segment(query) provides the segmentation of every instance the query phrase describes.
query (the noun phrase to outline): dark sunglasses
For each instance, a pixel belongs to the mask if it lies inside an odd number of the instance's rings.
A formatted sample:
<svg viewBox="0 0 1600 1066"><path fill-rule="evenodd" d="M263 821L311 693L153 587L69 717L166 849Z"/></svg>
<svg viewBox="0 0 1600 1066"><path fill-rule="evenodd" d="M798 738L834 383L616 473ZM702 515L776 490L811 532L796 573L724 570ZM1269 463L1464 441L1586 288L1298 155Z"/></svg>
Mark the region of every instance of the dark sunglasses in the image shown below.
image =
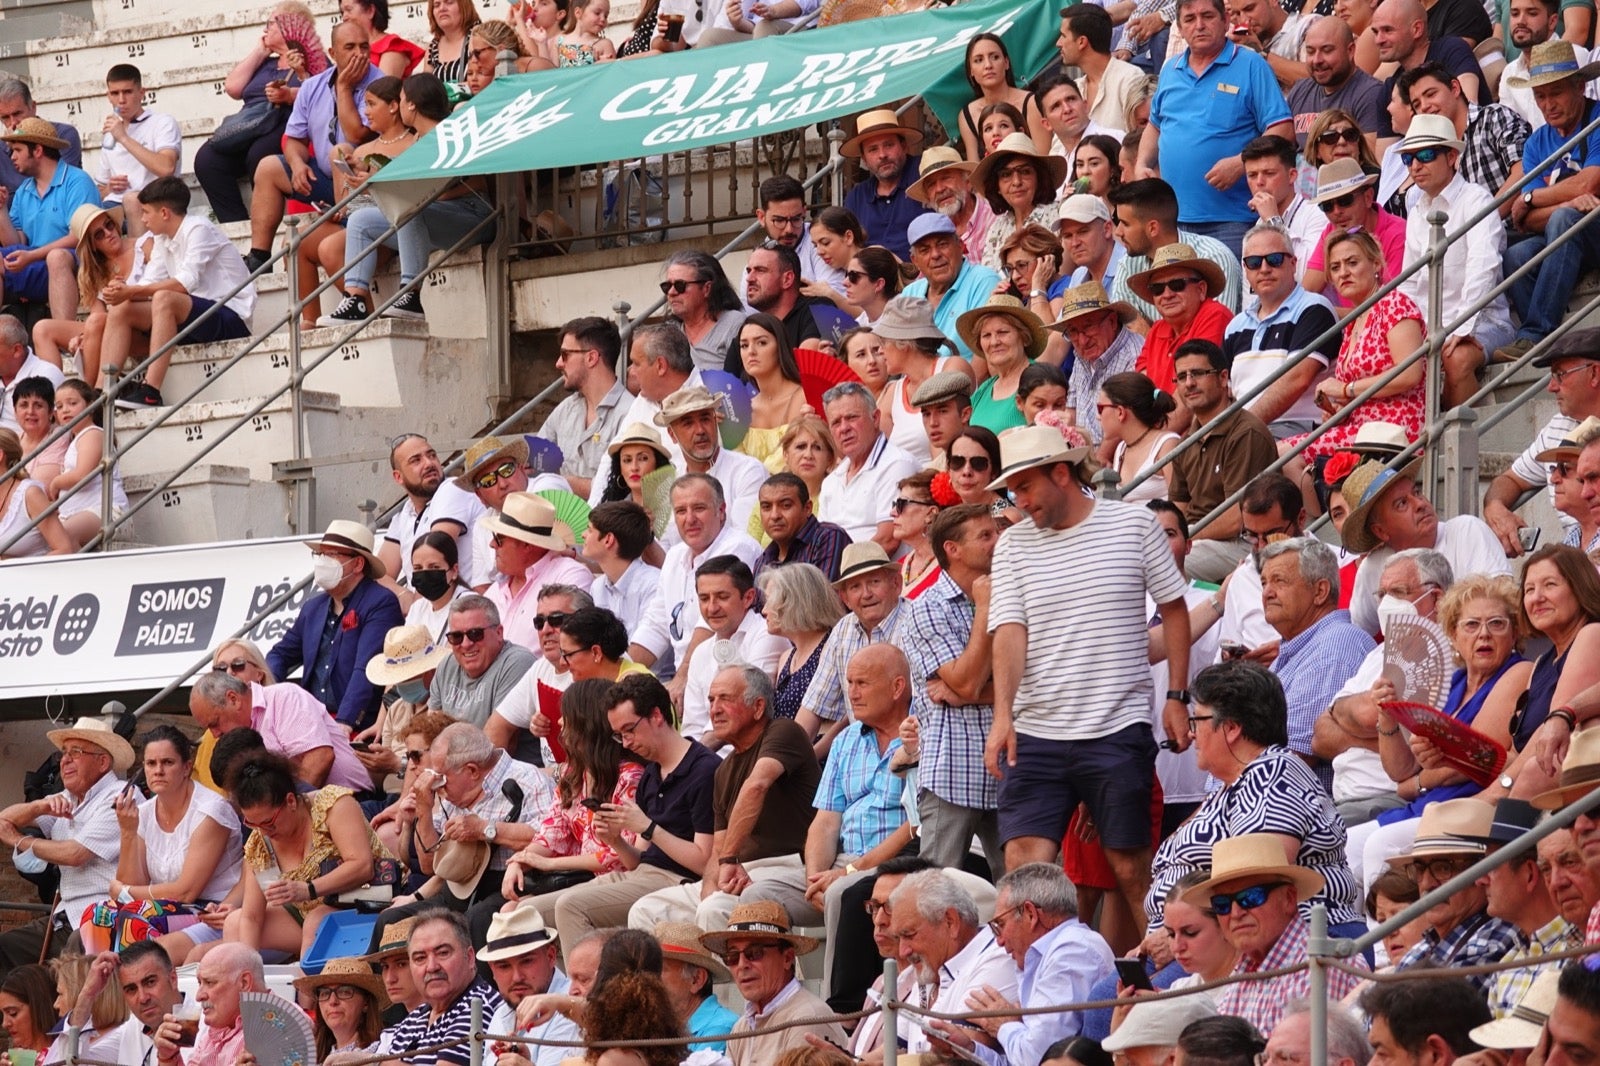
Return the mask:
<svg viewBox="0 0 1600 1066"><path fill-rule="evenodd" d="M425 756L425 752L414 750L407 750L405 755L408 762L414 765L420 764L422 760Z"/></svg>
<svg viewBox="0 0 1600 1066"><path fill-rule="evenodd" d="M1244 911L1254 910L1264 905L1272 892L1276 889L1285 886L1285 881L1269 884L1257 885L1229 894L1218 894L1211 896L1210 901L1213 912L1221 917L1231 913L1235 903Z"/></svg>
<svg viewBox="0 0 1600 1066"><path fill-rule="evenodd" d="M916 505L928 507L937 507L936 502L929 500L924 500L902 497L898 497L892 501L891 510L893 514L903 513L909 506Z"/></svg>
<svg viewBox="0 0 1600 1066"><path fill-rule="evenodd" d="M216 663L213 667L213 672L225 672L236 673L251 665L247 659L242 658L238 658L230 661Z"/></svg>
<svg viewBox="0 0 1600 1066"><path fill-rule="evenodd" d="M846 270L845 275L848 282L852 284L860 283L861 281L869 279L870 275L864 271Z"/></svg>
<svg viewBox="0 0 1600 1066"><path fill-rule="evenodd" d="M970 457L951 454L948 458L947 465L949 470L953 472L969 468L975 473L981 474L988 472L991 468L991 459L986 455L970 456Z"/></svg>
<svg viewBox="0 0 1600 1066"><path fill-rule="evenodd" d="M446 634L446 640L453 646L460 646L464 641L476 644L482 641L487 630L485 627L474 627L463 631L453 631Z"/></svg>
<svg viewBox="0 0 1600 1066"><path fill-rule="evenodd" d="M548 621L549 627L560 629L569 616L567 612L552 612L548 614L536 614L532 620L536 630L542 630Z"/></svg>
<svg viewBox="0 0 1600 1066"><path fill-rule="evenodd" d="M1355 144L1361 140L1363 135L1357 128L1349 127L1338 130L1325 130L1317 139L1319 144L1330 147L1334 146L1342 141L1347 144Z"/></svg>
<svg viewBox="0 0 1600 1066"><path fill-rule="evenodd" d="M742 957L752 963L760 961L769 950L775 950L777 946L769 944L754 944L741 949L729 949L722 953L721 957L726 966L731 968L737 965Z"/></svg>
<svg viewBox="0 0 1600 1066"><path fill-rule="evenodd" d="M1318 205L1325 214L1330 214L1336 209L1350 208L1355 202L1358 194L1354 191Z"/></svg>
<svg viewBox="0 0 1600 1066"><path fill-rule="evenodd" d="M1250 255L1243 257L1243 262L1246 268L1253 270L1260 269L1264 262L1272 268L1280 268L1289 257L1289 253L1280 251L1261 255Z"/></svg>
<svg viewBox="0 0 1600 1066"><path fill-rule="evenodd" d="M659 286L660 291L665 295L670 294L682 294L690 285L699 283L679 279L677 280L670 280L661 282Z"/></svg>
<svg viewBox="0 0 1600 1066"><path fill-rule="evenodd" d="M1184 292L1191 283L1198 283L1203 280L1197 276L1192 276L1185 278L1179 278L1166 281L1153 281L1148 284L1152 294L1158 296L1163 294L1169 290L1175 294Z"/></svg>
<svg viewBox="0 0 1600 1066"><path fill-rule="evenodd" d="M1400 153L1400 158L1404 166L1409 167L1415 161L1419 161L1425 164L1431 164L1442 156L1445 150L1440 147L1425 147L1408 152L1404 151Z"/></svg>

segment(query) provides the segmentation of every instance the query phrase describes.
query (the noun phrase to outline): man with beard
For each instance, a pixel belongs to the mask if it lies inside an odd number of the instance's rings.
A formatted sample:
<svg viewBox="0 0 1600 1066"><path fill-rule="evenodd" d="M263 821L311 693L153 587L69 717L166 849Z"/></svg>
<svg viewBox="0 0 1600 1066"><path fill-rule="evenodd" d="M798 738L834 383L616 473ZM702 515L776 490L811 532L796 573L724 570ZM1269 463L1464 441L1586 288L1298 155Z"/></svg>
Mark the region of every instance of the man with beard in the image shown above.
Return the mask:
<svg viewBox="0 0 1600 1066"><path fill-rule="evenodd" d="M411 548L418 536L435 529L448 534L457 541L459 570L464 574L473 574L472 539L467 535L485 508L473 494L446 480L438 454L424 435L404 432L391 441L390 461L393 479L407 495L386 531L377 555L389 577L381 582L400 597L402 611L408 610L417 595L408 588L412 571Z"/></svg>
<svg viewBox="0 0 1600 1066"><path fill-rule="evenodd" d="M559 445L564 457L560 473L568 480L572 491L581 497L588 497L592 482L607 459L606 445L622 427L621 420L631 399L615 373L622 342L616 325L607 319L593 316L576 318L566 323L560 331L557 367L571 395L558 404L540 428L538 435Z"/></svg>
<svg viewBox="0 0 1600 1066"><path fill-rule="evenodd" d="M509 912L496 913L490 924L484 946L477 953L478 961L489 966L497 990L508 1005L513 1008L532 996L569 994L570 982L557 966L557 945L555 932L545 926L537 907L525 906ZM508 1053L502 1053L496 1060L496 1066L557 1066L566 1057L568 1049L553 1044L530 1044ZM518 1035L552 1041L578 1041L581 1035L575 1023L558 1011L542 1024L528 1028L519 1028Z"/></svg>
<svg viewBox="0 0 1600 1066"><path fill-rule="evenodd" d="M963 159L956 149L944 146L927 149L921 160L921 177L907 188L907 194L926 207L950 219L964 247L966 260L973 264L981 264L987 232L994 218L994 212L987 200L973 189L969 177L976 164Z"/></svg>
<svg viewBox="0 0 1600 1066"><path fill-rule="evenodd" d="M1309 74L1291 85L1286 94L1299 147L1304 148L1307 134L1320 113L1333 108L1344 110L1353 117L1370 142L1378 130L1386 99L1383 84L1355 64L1355 38L1348 24L1337 18L1318 19L1306 32L1303 53Z"/></svg>
<svg viewBox="0 0 1600 1066"><path fill-rule="evenodd" d="M920 997L917 1005L941 1013L967 1012L969 995L987 990L1008 1000L1016 1000L1018 971L1014 962L988 925L979 921L978 907L972 896L942 870L927 870L907 876L890 896L893 930L900 943L903 964L916 971ZM926 1052L932 1048L926 1035L919 1031L908 1039L907 1052Z"/></svg>
<svg viewBox="0 0 1600 1066"><path fill-rule="evenodd" d="M902 125L892 108L865 112L856 121L857 134L842 145L841 152L845 157L858 160L867 177L846 193L844 206L860 220L868 235L869 243L884 246L903 261L910 258L910 242L907 237L907 227L923 210L923 205L908 195L909 186L918 178L920 160L910 155L924 140L921 131Z"/></svg>
<svg viewBox="0 0 1600 1066"><path fill-rule="evenodd" d="M792 348L798 348L803 342L820 337L821 333L811 309L816 301L800 292L803 279L802 265L793 247L770 241L751 252L746 264L743 298L750 309L772 315L780 321L785 337ZM735 330L724 356L723 370L742 377L743 367L739 341L739 331Z"/></svg>
<svg viewBox="0 0 1600 1066"><path fill-rule="evenodd" d="M807 280L825 283L836 290L842 291L845 284L844 270L830 267L820 259L810 238L804 189L798 180L788 174L778 174L763 181L758 189L759 206L755 215L769 243L784 246L794 251L800 263L802 276ZM740 292L744 292L745 286L741 279Z"/></svg>
<svg viewBox="0 0 1600 1066"><path fill-rule="evenodd" d="M1509 0L1505 27L1511 43L1522 52L1506 65L1501 77L1499 89L1499 103L1517 112L1533 127L1541 126L1545 120L1535 101L1532 88L1526 83L1530 76L1528 55L1531 49L1561 34L1563 18L1570 19L1574 10L1559 0ZM1574 44L1573 49L1577 62L1581 65L1587 64L1590 57L1589 49ZM1594 81L1589 81L1584 94L1591 99L1600 98L1600 89Z"/></svg>
<svg viewBox="0 0 1600 1066"><path fill-rule="evenodd" d="M667 397L655 419L656 424L664 427L683 454L685 473L706 474L717 479L723 488L726 500L728 520L733 528L743 531L747 528L767 473L763 464L753 457L723 448L720 435L721 397L713 394L701 384L681 389Z"/></svg>

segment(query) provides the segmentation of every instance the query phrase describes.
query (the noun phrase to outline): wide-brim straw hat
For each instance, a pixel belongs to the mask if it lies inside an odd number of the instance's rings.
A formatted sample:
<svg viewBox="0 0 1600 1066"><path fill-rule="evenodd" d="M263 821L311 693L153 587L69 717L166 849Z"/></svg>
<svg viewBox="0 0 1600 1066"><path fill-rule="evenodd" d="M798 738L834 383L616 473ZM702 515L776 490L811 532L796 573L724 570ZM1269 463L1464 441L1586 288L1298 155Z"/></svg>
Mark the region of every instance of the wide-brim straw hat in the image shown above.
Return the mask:
<svg viewBox="0 0 1600 1066"><path fill-rule="evenodd" d="M1459 152L1464 150L1465 144L1456 134L1454 123L1447 116L1432 114L1414 116L1410 126L1398 146L1398 151L1406 152L1431 147L1451 148Z"/></svg>
<svg viewBox="0 0 1600 1066"><path fill-rule="evenodd" d="M465 841L445 839L438 846L433 859L434 874L445 881L447 890L457 899L469 899L487 870L492 854L493 847L485 841Z"/></svg>
<svg viewBox="0 0 1600 1066"><path fill-rule="evenodd" d="M705 949L700 940L702 930L691 922L664 922L657 925L652 932L660 944L664 957L703 968L711 975L712 982L730 980L729 972L721 959Z"/></svg>
<svg viewBox="0 0 1600 1066"><path fill-rule="evenodd" d="M377 948L369 954L358 957L360 961L375 965L395 956L408 956L411 934L416 922L416 917L408 917L398 921L389 923L384 928Z"/></svg>
<svg viewBox="0 0 1600 1066"><path fill-rule="evenodd" d="M1560 969L1551 969L1538 974L1508 1015L1475 1027L1469 1031L1470 1038L1481 1047L1499 1050L1531 1049L1537 1046L1558 999Z"/></svg>
<svg viewBox="0 0 1600 1066"><path fill-rule="evenodd" d="M902 124L893 109L878 109L862 113L857 119L855 135L844 142L840 150L842 155L849 158L860 158L862 141L886 133L897 133L902 137L908 153L913 152L923 143L924 136L921 131Z"/></svg>
<svg viewBox="0 0 1600 1066"><path fill-rule="evenodd" d="M1128 287L1141 298L1153 304L1154 298L1148 285L1157 273L1178 268L1186 269L1201 276L1207 284L1207 297L1215 299L1223 292L1226 283L1225 274L1221 266L1206 258L1199 256L1192 247L1180 241L1157 249L1151 258L1150 265L1147 269L1128 278Z"/></svg>
<svg viewBox="0 0 1600 1066"><path fill-rule="evenodd" d="M1372 421L1361 424L1352 441L1342 446L1340 450L1350 451L1366 457L1381 456L1387 459L1399 454L1410 444L1405 429L1397 424L1383 421Z"/></svg>
<svg viewBox="0 0 1600 1066"><path fill-rule="evenodd" d="M1377 501L1390 486L1402 479L1415 479L1421 468L1421 458L1416 458L1400 469L1388 469L1380 462L1371 459L1362 463L1346 477L1339 490L1350 510L1343 525L1341 539L1346 549L1353 554L1364 554L1373 550L1379 543L1367 528L1370 514Z"/></svg>
<svg viewBox="0 0 1600 1066"><path fill-rule="evenodd" d="M1493 829L1495 806L1481 799L1467 797L1427 804L1418 823L1415 839L1409 851L1389 858L1386 862L1394 869L1414 860L1456 856L1479 857L1487 854L1488 846L1485 842Z"/></svg>
<svg viewBox="0 0 1600 1066"><path fill-rule="evenodd" d="M670 461L670 454L657 429L649 424L641 422L635 422L626 426L623 431L607 448L608 455L615 457L622 448L634 445L648 446L654 449L663 462Z"/></svg>
<svg viewBox="0 0 1600 1066"><path fill-rule="evenodd" d="M47 733L48 740L59 750L64 750L68 741L76 740L101 749L111 757L113 770L118 774L125 774L135 763L135 753L130 743L114 731L110 723L100 717L79 717L70 728L52 730Z"/></svg>
<svg viewBox="0 0 1600 1066"><path fill-rule="evenodd" d="M475 478L483 471L495 465L505 458L513 459L520 468L527 465L529 458L529 448L526 438L520 434L509 438L490 436L475 442L468 448L463 458L463 473L454 479L456 486L468 492L476 492Z"/></svg>
<svg viewBox="0 0 1600 1066"><path fill-rule="evenodd" d="M1067 289L1063 294L1063 302L1057 320L1045 327L1052 331L1065 332L1068 323L1080 317L1105 310L1115 310L1122 325L1126 326L1136 318L1136 310L1125 301L1112 301L1100 281L1088 281Z"/></svg>
<svg viewBox="0 0 1600 1066"><path fill-rule="evenodd" d="M841 557L839 573L832 583L836 588L840 588L849 580L867 573L884 568L897 569L897 565L877 542L868 540L849 543L845 548Z"/></svg>
<svg viewBox="0 0 1600 1066"><path fill-rule="evenodd" d="M764 900L738 904L729 915L727 928L700 934L700 942L709 951L718 954L724 952L730 939L751 939L776 941L790 945L801 955L814 951L820 945L817 939L790 932L790 917L781 903Z"/></svg>
<svg viewBox="0 0 1600 1066"><path fill-rule="evenodd" d="M925 298L910 296L897 296L888 300L881 315L872 325L872 332L882 340L905 341L928 340L955 347L934 322L934 305Z"/></svg>
<svg viewBox="0 0 1600 1066"><path fill-rule="evenodd" d="M1269 833L1252 833L1217 840L1212 847L1211 875L1209 879L1188 890L1183 897L1186 901L1209 910L1209 898L1221 885L1242 880L1287 882L1295 887L1299 900L1306 900L1323 890L1325 883L1323 875L1309 868L1285 862L1281 836Z"/></svg>
<svg viewBox="0 0 1600 1066"><path fill-rule="evenodd" d="M1570 741L1567 755L1563 763L1556 788L1544 792L1533 798L1533 805L1542 810L1557 810L1600 786L1600 729L1592 728L1573 735Z"/></svg>
<svg viewBox="0 0 1600 1066"><path fill-rule="evenodd" d="M435 640L428 627L420 625L401 625L390 629L385 636L382 652L368 660L365 669L365 677L375 685L385 688L422 675L435 668L452 654L448 644Z"/></svg>
<svg viewBox="0 0 1600 1066"><path fill-rule="evenodd" d="M546 926L539 908L527 902L508 912L502 911L494 914L485 938L484 946L478 950L477 957L480 962L489 963L518 957L554 942L557 938L557 931Z"/></svg>
<svg viewBox="0 0 1600 1066"><path fill-rule="evenodd" d="M74 211L69 224L69 231L77 247L81 249L83 245L89 238L89 234L102 216L111 218L111 211L97 204L82 204Z"/></svg>
<svg viewBox="0 0 1600 1066"><path fill-rule="evenodd" d="M691 385L679 389L666 397L654 419L655 424L662 427L670 427L672 423L688 415L708 410L721 411L724 398L722 394L712 392L703 385Z"/></svg>
<svg viewBox="0 0 1600 1066"><path fill-rule="evenodd" d="M380 976L372 971L369 963L358 957L344 957L329 960L319 974L298 977L291 983L301 992L313 995L316 989L328 986L349 985L366 991L374 996L380 1009L389 1006L391 1001Z"/></svg>
<svg viewBox="0 0 1600 1066"><path fill-rule="evenodd" d="M1030 135L1022 131L1006 135L995 148L978 163L971 173L971 181L975 187L984 191L985 195L998 195L998 171L1014 160L1024 157L1045 168L1046 176L1042 183L1042 191L1053 194L1065 181L1068 169L1067 158L1049 153L1040 153L1036 148Z"/></svg>
<svg viewBox="0 0 1600 1066"><path fill-rule="evenodd" d="M69 148L68 142L59 136L53 123L45 119L34 116L22 119L14 130L0 136L0 140L10 143L28 143L63 151Z"/></svg>
<svg viewBox="0 0 1600 1066"><path fill-rule="evenodd" d="M956 149L945 146L929 147L920 158L920 177L907 188L907 194L910 198L927 206L933 206L926 197L926 182L938 173L954 170L970 175L978 164L966 161Z"/></svg>
<svg viewBox="0 0 1600 1066"><path fill-rule="evenodd" d="M1567 433L1556 447L1544 450L1535 457L1537 462L1544 463L1571 462L1577 459L1586 444L1600 434L1600 418L1590 416Z"/></svg>
<svg viewBox="0 0 1600 1066"><path fill-rule="evenodd" d="M363 523L349 520L332 520L322 536L307 542L307 546L313 550L320 548L331 548L358 553L364 560L368 575L375 579L380 579L387 575L387 568L374 552L374 535Z"/></svg>
<svg viewBox="0 0 1600 1066"><path fill-rule="evenodd" d="M1357 159L1349 158L1340 158L1323 165L1318 170L1316 190L1312 198L1313 203L1320 204L1340 197L1357 189L1379 182L1379 175L1365 172Z"/></svg>
<svg viewBox="0 0 1600 1066"><path fill-rule="evenodd" d="M499 515L485 519L485 524L490 531L535 546L558 552L566 550L567 544L557 532L560 525L555 507L548 499L531 492L516 492L508 495L504 501Z"/></svg>
<svg viewBox="0 0 1600 1066"><path fill-rule="evenodd" d="M1505 78L1505 84L1516 89L1529 89L1576 77L1586 81L1600 75L1600 61L1591 62L1586 65L1579 65L1573 45L1566 40L1552 39L1541 44L1532 46L1526 54L1529 76L1512 76Z"/></svg>
<svg viewBox="0 0 1600 1066"><path fill-rule="evenodd" d="M979 327L982 320L994 314L1001 314L1015 322L1024 336L1027 359L1037 359L1044 349L1049 339L1044 323L1018 298L1005 294L991 296L986 304L963 313L957 320L957 332L972 352L980 352Z"/></svg>

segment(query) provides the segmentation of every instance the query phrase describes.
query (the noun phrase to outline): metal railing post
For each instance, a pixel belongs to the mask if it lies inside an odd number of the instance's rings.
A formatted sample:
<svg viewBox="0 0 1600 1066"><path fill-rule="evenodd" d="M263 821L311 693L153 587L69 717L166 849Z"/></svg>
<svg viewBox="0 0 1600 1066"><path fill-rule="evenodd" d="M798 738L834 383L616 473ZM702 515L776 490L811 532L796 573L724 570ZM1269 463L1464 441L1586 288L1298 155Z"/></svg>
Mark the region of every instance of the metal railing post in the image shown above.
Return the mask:
<svg viewBox="0 0 1600 1066"><path fill-rule="evenodd" d="M896 959L889 957L883 961L883 983L881 1045L883 1052L883 1066L897 1066L899 1001L898 1000L898 968Z"/></svg>
<svg viewBox="0 0 1600 1066"><path fill-rule="evenodd" d="M305 459L306 447L305 415L303 398L301 325L308 302L300 298L300 267L298 251L302 236L300 230L300 215L289 214L285 220L288 226L286 266L291 305L291 313L288 331L291 415L294 459ZM296 532L305 532L312 528L313 474L294 483L294 528Z"/></svg>
<svg viewBox="0 0 1600 1066"><path fill-rule="evenodd" d="M632 308L630 303L625 300L619 299L613 302L612 308L619 332L626 335L631 327L631 320L629 314Z"/></svg>
<svg viewBox="0 0 1600 1066"><path fill-rule="evenodd" d="M1309 981L1308 998L1311 1006L1310 1045L1310 1066L1327 1066L1327 1025L1328 1017L1326 957L1328 953L1328 918L1326 905L1319 903L1311 907L1309 936L1307 946L1307 960Z"/></svg>
<svg viewBox="0 0 1600 1066"><path fill-rule="evenodd" d="M1117 500L1122 499L1121 480L1116 469L1108 465L1096 472L1092 479L1095 493L1100 499Z"/></svg>
<svg viewBox="0 0 1600 1066"><path fill-rule="evenodd" d="M832 170L832 203L844 204L845 191L843 186L844 172L842 152L842 145L846 138L842 125L835 120L830 126L827 136L829 144L829 165Z"/></svg>
<svg viewBox="0 0 1600 1066"><path fill-rule="evenodd" d="M1428 338L1428 353L1424 378L1425 392L1424 433L1433 433L1438 425L1442 391L1443 308L1443 265L1448 246L1444 228L1449 216L1436 209L1429 214L1430 237L1428 257L1428 305L1426 319ZM1425 451L1423 481L1429 488L1428 497L1437 501L1441 472L1437 459L1437 449L1430 448Z"/></svg>
<svg viewBox="0 0 1600 1066"><path fill-rule="evenodd" d="M484 1022L483 1011L483 1000L474 997L470 1002L469 1058L470 1066L482 1066L484 1057L483 1026Z"/></svg>
<svg viewBox="0 0 1600 1066"><path fill-rule="evenodd" d="M115 405L108 405L104 410L101 466L100 509L102 537L102 548L108 547L113 520L114 482L113 474L117 455L115 438ZM108 366L103 371L107 381L107 393L111 394L115 387L118 369Z"/></svg>
<svg viewBox="0 0 1600 1066"><path fill-rule="evenodd" d="M1465 405L1455 407L1445 414L1437 436L1438 447L1430 450L1437 474L1441 479L1438 498L1440 511L1450 515L1477 514L1479 510L1477 484L1479 460L1479 436L1476 426L1478 414Z"/></svg>

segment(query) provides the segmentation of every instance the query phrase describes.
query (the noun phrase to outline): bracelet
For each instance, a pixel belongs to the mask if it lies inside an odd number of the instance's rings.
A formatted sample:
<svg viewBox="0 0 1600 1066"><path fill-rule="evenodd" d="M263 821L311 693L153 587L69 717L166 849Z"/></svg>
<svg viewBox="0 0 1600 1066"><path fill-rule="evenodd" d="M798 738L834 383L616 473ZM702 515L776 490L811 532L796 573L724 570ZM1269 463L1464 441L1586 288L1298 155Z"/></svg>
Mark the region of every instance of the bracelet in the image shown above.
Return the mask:
<svg viewBox="0 0 1600 1066"><path fill-rule="evenodd" d="M1563 706L1550 711L1547 717L1550 720L1561 720L1567 722L1569 733L1576 732L1576 714L1569 706Z"/></svg>
<svg viewBox="0 0 1600 1066"><path fill-rule="evenodd" d="M1353 382L1346 382L1344 388L1344 398L1348 400L1353 398L1355 394Z"/></svg>
<svg viewBox="0 0 1600 1066"><path fill-rule="evenodd" d="M644 830L639 834L639 838L651 843L657 825L656 821L652 819Z"/></svg>
<svg viewBox="0 0 1600 1066"><path fill-rule="evenodd" d="M1419 770L1416 775L1416 785L1418 797L1424 794L1429 790L1422 784L1422 779L1423 771Z"/></svg>
<svg viewBox="0 0 1600 1066"><path fill-rule="evenodd" d="M1381 736L1394 736L1400 733L1400 727L1397 725L1391 730L1386 731L1382 729L1380 725L1375 725L1376 732Z"/></svg>
<svg viewBox="0 0 1600 1066"><path fill-rule="evenodd" d="M735 856L727 856L718 858L718 865L740 865L740 860Z"/></svg>
<svg viewBox="0 0 1600 1066"><path fill-rule="evenodd" d="M313 899L317 898L318 894L314 884L314 878L308 878L304 882L308 890L308 899Z"/></svg>

